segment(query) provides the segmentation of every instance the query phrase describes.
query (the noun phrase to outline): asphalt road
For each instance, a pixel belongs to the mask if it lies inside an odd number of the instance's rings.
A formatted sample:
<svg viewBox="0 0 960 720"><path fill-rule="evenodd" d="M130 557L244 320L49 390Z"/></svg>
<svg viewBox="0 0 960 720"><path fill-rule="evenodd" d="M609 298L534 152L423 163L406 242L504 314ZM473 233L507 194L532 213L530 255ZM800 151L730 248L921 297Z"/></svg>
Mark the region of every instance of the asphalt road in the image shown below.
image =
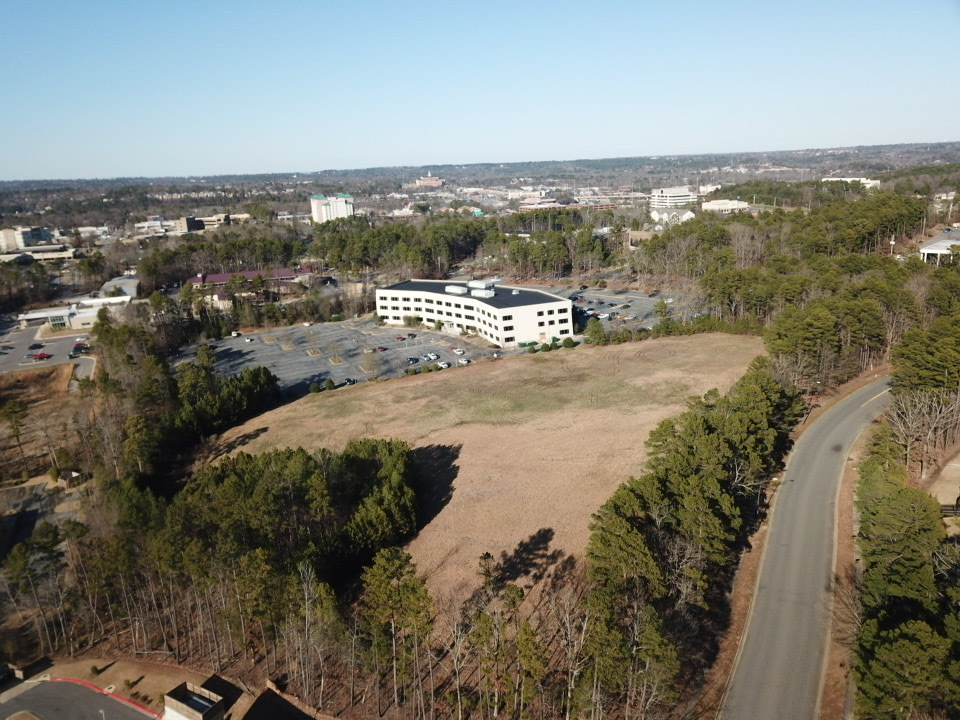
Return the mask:
<svg viewBox="0 0 960 720"><path fill-rule="evenodd" d="M855 392L824 413L806 429L791 454L776 500L749 620L719 717L735 720L813 720L817 718L830 618L830 596L834 562L835 516L839 481L852 444L867 425L880 414L887 400L887 378L882 378Z"/></svg>
<svg viewBox="0 0 960 720"><path fill-rule="evenodd" d="M28 711L45 720L142 720L154 716L138 710L122 702L84 686L67 682L40 682L35 684L29 682L26 690L19 692L22 688L18 687L15 692L3 693L8 699L0 699L0 718L7 718L20 711Z"/></svg>

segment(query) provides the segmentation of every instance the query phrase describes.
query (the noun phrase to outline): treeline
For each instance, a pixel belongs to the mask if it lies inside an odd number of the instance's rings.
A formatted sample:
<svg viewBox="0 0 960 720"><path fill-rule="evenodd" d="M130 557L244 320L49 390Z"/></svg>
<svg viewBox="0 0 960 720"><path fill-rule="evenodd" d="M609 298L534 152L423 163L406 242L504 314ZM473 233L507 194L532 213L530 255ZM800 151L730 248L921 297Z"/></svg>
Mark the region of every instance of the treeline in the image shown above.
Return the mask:
<svg viewBox="0 0 960 720"><path fill-rule="evenodd" d="M86 473L121 480L132 477L158 488L175 459L196 446L199 441L277 405L281 397L276 377L264 367L250 367L233 377L220 377L214 371L214 352L208 345L199 348L196 361L183 363L175 375L156 347L151 334L142 327L115 323L103 309L93 329L100 366L95 378L81 380L81 392L93 402L92 412L75 417L75 430L84 440L73 446L74 456L66 461Z"/></svg>
<svg viewBox="0 0 960 720"><path fill-rule="evenodd" d="M294 227L259 225L253 228L222 229L215 233L206 233L202 238L194 235L186 235L172 242L167 239L154 240L145 247L150 252L137 262L137 272L141 280L143 292L148 294L156 288L173 285L200 274L235 273L247 270L259 270L294 266L304 254L306 245Z"/></svg>
<svg viewBox="0 0 960 720"><path fill-rule="evenodd" d="M325 583L353 576L359 562L367 562L379 548L408 540L416 528L416 501L410 482L409 450L402 442L367 440L350 443L342 453L284 450L253 456L242 454L200 471L169 503L128 477L101 481L98 506L87 508L88 523L68 522L60 528L41 523L29 542L17 546L6 562L4 575L16 613L36 613L36 644L41 652L73 652L107 641L119 651L157 655L219 669L241 657L250 664L266 655L275 663L285 634L302 628L299 620L289 628L284 624L299 605L299 583L309 574L321 594L331 594Z"/></svg>
<svg viewBox="0 0 960 720"><path fill-rule="evenodd" d="M706 212L696 219L670 228L648 240L642 241L632 257L631 266L639 273L696 278L705 278L714 273L796 263L797 259L811 262L819 256L833 257L851 253L864 254L888 251L891 236L901 242L920 230L925 210L925 201L886 192L872 192L860 200L828 202L807 212L803 210L765 212L755 218L744 214L713 217Z"/></svg>
<svg viewBox="0 0 960 720"><path fill-rule="evenodd" d="M890 718L960 717L960 552L955 542L946 538L938 502L926 492L910 487L901 448L889 426L881 426L873 435L866 459L861 463L857 500L860 521L858 544L863 561L859 605L852 614L856 629L857 716L866 720L886 720Z"/></svg>
<svg viewBox="0 0 960 720"><path fill-rule="evenodd" d="M556 210L549 212L519 213L497 219L469 218L431 218L422 226L409 223L374 224L360 216L340 219L318 225L309 253L328 265L350 271L370 270L391 272L407 277L444 277L452 265L468 260L482 261L486 272L506 272L556 277L573 272L581 272L602 267L615 255L617 240L595 237L592 224L577 210Z"/></svg>
<svg viewBox="0 0 960 720"><path fill-rule="evenodd" d="M699 674L713 660L720 631L727 615L726 594L746 539L764 515L767 483L788 448L788 431L801 416L803 404L773 378L767 360L758 360L723 398L714 392L690 403L690 410L673 420L664 421L650 435L645 473L623 484L595 516L588 553L593 584L587 605L595 612L594 632L589 635L593 667L586 669L594 711L618 709L626 717L657 717L656 710L670 705L678 689L695 687Z"/></svg>

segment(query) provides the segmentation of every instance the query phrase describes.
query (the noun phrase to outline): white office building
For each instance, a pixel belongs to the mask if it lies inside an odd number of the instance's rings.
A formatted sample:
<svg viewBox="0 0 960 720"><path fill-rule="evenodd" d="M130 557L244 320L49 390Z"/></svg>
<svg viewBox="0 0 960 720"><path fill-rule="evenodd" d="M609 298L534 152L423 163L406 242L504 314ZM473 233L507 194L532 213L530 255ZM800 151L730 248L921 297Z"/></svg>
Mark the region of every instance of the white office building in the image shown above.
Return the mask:
<svg viewBox="0 0 960 720"><path fill-rule="evenodd" d="M525 342L550 342L555 339L561 340L574 334L572 304L570 300L543 291L505 286L493 281L458 282L426 280L409 280L376 291L377 315L387 324L401 326L407 324L407 318L418 317L424 324L433 325L439 321L442 331L453 333L472 332L500 347L512 347Z"/></svg>
<svg viewBox="0 0 960 720"><path fill-rule="evenodd" d="M329 197L322 195L312 195L311 200L311 210L312 218L315 223L320 223L339 218L354 216L353 196L341 193L333 197Z"/></svg>
<svg viewBox="0 0 960 720"><path fill-rule="evenodd" d="M688 186L681 186L679 187L674 187L653 189L649 197L649 208L656 209L679 207L695 204L699 200L699 195L695 190Z"/></svg>
<svg viewBox="0 0 960 720"><path fill-rule="evenodd" d="M721 214L729 214L737 212L745 212L749 210L749 204L745 201L725 199L719 199L721 200L704 201L701 206L703 211L713 212Z"/></svg>

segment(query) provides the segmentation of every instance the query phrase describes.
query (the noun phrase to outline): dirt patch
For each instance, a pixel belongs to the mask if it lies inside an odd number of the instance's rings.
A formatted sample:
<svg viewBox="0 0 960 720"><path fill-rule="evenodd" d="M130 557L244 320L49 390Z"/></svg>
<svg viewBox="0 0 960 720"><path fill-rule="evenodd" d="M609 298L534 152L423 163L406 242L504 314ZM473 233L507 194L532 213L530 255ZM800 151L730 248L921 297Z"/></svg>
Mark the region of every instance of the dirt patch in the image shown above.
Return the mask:
<svg viewBox="0 0 960 720"><path fill-rule="evenodd" d="M742 375L750 361L764 351L760 339L716 334L662 339L610 347L584 347L473 364L459 368L311 395L253 420L222 436L213 455L240 450L257 453L276 447L340 448L353 437L387 437L404 439L416 450L450 458L449 498L408 548L432 589L448 595L477 586L477 561L484 551L508 559L535 540L540 558L558 559L562 554L581 556L588 540L591 516L622 482L641 469L645 456L644 441L659 421L683 411L686 399L715 387L723 392Z"/></svg>
<svg viewBox="0 0 960 720"><path fill-rule="evenodd" d="M48 449L51 445L56 446L60 439L69 436L74 414L82 408L82 402L78 395L69 391L69 386L75 367L71 362L0 374L0 404L14 399L26 406L27 412L22 421L20 431L20 440L30 475L46 472L50 466ZM23 461L9 423L1 422L0 427L0 478L19 478L23 471Z"/></svg>

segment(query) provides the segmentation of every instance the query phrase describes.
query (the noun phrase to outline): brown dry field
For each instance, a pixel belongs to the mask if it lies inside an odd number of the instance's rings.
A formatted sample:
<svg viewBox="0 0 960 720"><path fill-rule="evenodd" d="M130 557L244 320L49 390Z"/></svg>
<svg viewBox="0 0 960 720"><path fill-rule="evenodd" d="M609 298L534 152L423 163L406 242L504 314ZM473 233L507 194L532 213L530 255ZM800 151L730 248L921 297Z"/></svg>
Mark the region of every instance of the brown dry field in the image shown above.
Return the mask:
<svg viewBox="0 0 960 720"><path fill-rule="evenodd" d="M69 437L73 415L84 406L78 395L68 392L75 366L69 363L20 370L0 374L0 402L16 399L29 408L23 424L21 439L28 462L33 472L45 472L50 465L46 455L43 428L44 423L52 437ZM0 427L0 468L6 476L19 478L22 471L22 464L15 440L5 422Z"/></svg>
<svg viewBox="0 0 960 720"><path fill-rule="evenodd" d="M400 438L416 449L440 445L453 451L454 476L449 502L408 546L421 574L426 576L432 591L445 596L469 594L477 585L478 556L487 551L498 559L535 534L549 539L548 552L582 556L588 539L591 516L623 481L641 470L645 455L644 441L659 421L682 412L687 398L717 388L724 393L763 349L759 338L714 334L660 339L616 346L577 348L501 359L443 371L315 394L258 417L218 438L208 457L239 450L255 453L279 447L341 449L348 440L361 437Z"/></svg>

